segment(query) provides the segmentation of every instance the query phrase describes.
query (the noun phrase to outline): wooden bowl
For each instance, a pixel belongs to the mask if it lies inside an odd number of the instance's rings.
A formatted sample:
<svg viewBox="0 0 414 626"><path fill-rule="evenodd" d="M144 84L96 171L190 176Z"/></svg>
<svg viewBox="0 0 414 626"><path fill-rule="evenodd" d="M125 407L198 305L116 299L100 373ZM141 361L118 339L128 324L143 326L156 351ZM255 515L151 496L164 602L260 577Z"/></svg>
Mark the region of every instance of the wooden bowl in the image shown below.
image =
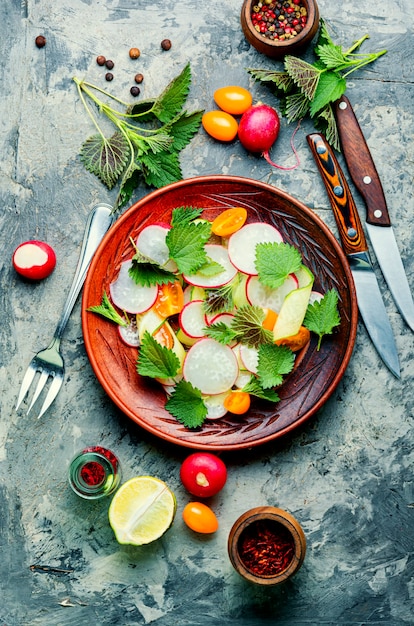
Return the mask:
<svg viewBox="0 0 414 626"><path fill-rule="evenodd" d="M298 521L288 512L272 506L252 508L237 519L230 531L228 539L228 552L231 563L237 572L248 581L265 586L273 586L284 582L298 572L304 560L306 552L306 539L302 528ZM281 553L285 557L280 561Z"/></svg>
<svg viewBox="0 0 414 626"><path fill-rule="evenodd" d="M296 55L301 53L310 43L316 34L319 26L319 11L318 6L315 0L302 0L303 4L307 10L307 21L305 26L301 32L293 38L283 41L270 39L256 30L251 20L252 8L257 2L257 0L244 0L241 11L241 23L244 35L251 45L261 53L275 59L281 59L288 54Z"/></svg>
<svg viewBox="0 0 414 626"><path fill-rule="evenodd" d="M358 316L354 284L347 260L335 237L321 219L305 205L285 192L265 183L247 178L215 175L183 180L154 191L129 208L115 223L105 236L93 258L85 282L82 307L82 324L85 347L92 367L101 385L118 408L139 425L164 440L190 448L220 451L248 448L273 440L299 427L320 409L336 388L348 365L355 341ZM100 303L105 290L109 294L109 285L117 276L121 262L132 257L135 251L131 242L147 224L170 222L172 210L181 206L201 207L209 220L230 206L241 206L247 209L249 221L266 221L276 226L286 241L299 249L304 262L315 275L314 288L324 293L332 287L338 291L341 322L332 335L325 336L318 351L316 334L312 339L299 364L278 390L280 401L276 404L255 398L248 413L241 416L228 414L219 420L206 421L200 429L187 429L165 410L166 394L159 383L139 376L136 370L137 348L127 348L120 338L116 324L86 310Z"/></svg>

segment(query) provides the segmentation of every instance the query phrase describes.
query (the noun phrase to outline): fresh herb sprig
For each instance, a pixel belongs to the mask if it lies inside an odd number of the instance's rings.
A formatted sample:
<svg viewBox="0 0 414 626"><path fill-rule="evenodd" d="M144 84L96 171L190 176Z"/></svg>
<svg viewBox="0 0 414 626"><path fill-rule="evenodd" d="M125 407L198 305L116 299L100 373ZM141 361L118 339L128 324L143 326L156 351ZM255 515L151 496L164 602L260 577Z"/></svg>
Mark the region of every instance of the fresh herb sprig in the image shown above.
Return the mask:
<svg viewBox="0 0 414 626"><path fill-rule="evenodd" d="M189 143L200 127L203 111L197 110L190 113L183 109L191 84L191 65L187 64L179 75L173 79L157 98L145 100L136 105L131 106L102 89L86 81L74 77L80 98L98 133L86 139L81 148L80 157L87 170L94 174L110 189L119 183L119 191L115 204L114 211L127 203L142 179L146 185L158 188L183 178L178 154ZM99 114L106 116L115 128L115 132L108 138L98 122L99 118L89 103L95 104ZM127 108L121 112L107 103L111 100ZM99 98L97 92L105 96L105 101Z"/></svg>
<svg viewBox="0 0 414 626"><path fill-rule="evenodd" d="M281 112L289 122L300 120L309 115L314 121L316 128L324 132L328 141L336 150L340 151L340 145L338 132L332 104L345 93L347 85L347 77L353 72L373 62L388 51L384 50L374 53L361 53L357 51L365 40L370 37L367 33L346 50L341 46L334 43L328 31L326 23L321 18L320 25L320 30L314 51L316 58L315 62L310 63L301 58L291 55L287 55L284 60L284 70L278 71L250 68L246 69L256 80L270 84L275 87L276 95L281 99Z"/></svg>
<svg viewBox="0 0 414 626"><path fill-rule="evenodd" d="M339 297L337 292L333 288L325 293L324 297L320 301L316 301L308 306L303 323L310 331L318 335L319 339L318 340L317 350L319 350L323 336L327 334L332 334L334 328L340 324L340 317L338 309L338 303Z"/></svg>

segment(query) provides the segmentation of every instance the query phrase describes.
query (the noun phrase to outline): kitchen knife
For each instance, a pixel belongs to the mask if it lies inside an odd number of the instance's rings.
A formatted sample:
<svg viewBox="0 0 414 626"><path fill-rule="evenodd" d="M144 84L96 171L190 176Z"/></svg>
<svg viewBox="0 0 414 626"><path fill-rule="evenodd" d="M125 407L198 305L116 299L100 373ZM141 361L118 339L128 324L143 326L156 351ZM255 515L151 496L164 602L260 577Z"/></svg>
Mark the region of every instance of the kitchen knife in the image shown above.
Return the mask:
<svg viewBox="0 0 414 626"><path fill-rule="evenodd" d="M410 328L414 331L414 302L391 224L383 188L369 149L348 97L342 96L335 104L335 113L342 150L352 180L365 201L367 211L366 226L369 237L379 264L398 309Z"/></svg>
<svg viewBox="0 0 414 626"><path fill-rule="evenodd" d="M355 284L359 311L374 345L385 364L396 377L400 378L400 370L398 356L393 334L375 274L369 257L367 245L362 227L356 207L348 185L332 150L323 135L316 132L307 136L308 142L323 179L335 217L342 245L349 262Z"/></svg>

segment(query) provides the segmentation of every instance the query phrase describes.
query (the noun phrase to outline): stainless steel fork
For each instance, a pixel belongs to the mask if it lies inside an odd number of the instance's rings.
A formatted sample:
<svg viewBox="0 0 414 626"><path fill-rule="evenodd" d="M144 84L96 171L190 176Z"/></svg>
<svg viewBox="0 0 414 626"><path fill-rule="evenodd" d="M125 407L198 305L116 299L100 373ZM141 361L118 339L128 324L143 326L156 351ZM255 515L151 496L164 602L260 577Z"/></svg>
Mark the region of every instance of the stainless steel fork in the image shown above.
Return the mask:
<svg viewBox="0 0 414 626"><path fill-rule="evenodd" d="M63 309L61 317L49 346L45 349L40 351L34 356L27 369L23 379L16 406L16 411L28 392L37 372L40 376L34 394L27 413L31 410L50 376L52 382L38 416L39 419L54 401L63 383L65 370L64 363L60 350L61 338L80 291L83 285L90 262L100 242L112 223L113 219L112 206L102 203L95 206L88 217L81 250L74 278Z"/></svg>

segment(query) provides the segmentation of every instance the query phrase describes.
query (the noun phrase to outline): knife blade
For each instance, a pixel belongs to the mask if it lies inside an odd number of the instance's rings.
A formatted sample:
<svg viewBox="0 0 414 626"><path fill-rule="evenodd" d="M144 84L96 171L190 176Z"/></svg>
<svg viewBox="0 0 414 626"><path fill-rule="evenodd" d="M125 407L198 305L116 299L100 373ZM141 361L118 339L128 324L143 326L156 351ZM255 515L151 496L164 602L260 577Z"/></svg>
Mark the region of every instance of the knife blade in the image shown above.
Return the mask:
<svg viewBox="0 0 414 626"><path fill-rule="evenodd" d="M367 213L366 222L367 231L380 267L398 309L410 328L414 331L414 303L407 277L391 223L383 188L375 164L364 136L348 97L342 96L335 104L334 110L343 154L351 177L356 187L365 201Z"/></svg>
<svg viewBox="0 0 414 626"><path fill-rule="evenodd" d="M400 378L400 369L398 355L393 334L379 287L369 256L368 249L361 222L350 189L336 158L324 136L318 133L312 133L306 137L325 185L334 214L343 248L349 263L356 288L358 307L369 335L378 353L385 364L396 377Z"/></svg>

